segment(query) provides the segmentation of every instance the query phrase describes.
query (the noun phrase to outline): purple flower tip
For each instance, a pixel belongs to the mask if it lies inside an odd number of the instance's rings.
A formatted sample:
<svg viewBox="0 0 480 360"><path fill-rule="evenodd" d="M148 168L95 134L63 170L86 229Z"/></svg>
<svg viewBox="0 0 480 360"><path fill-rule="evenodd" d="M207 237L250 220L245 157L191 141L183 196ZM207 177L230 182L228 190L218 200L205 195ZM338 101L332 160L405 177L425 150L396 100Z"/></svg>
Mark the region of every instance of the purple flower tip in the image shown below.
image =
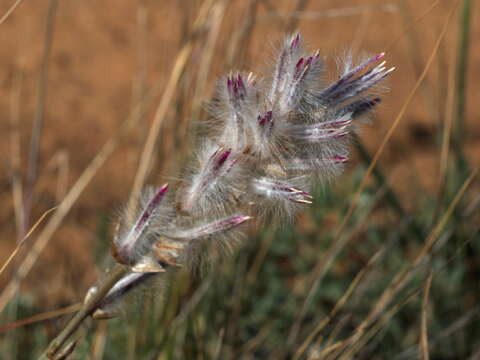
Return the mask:
<svg viewBox="0 0 480 360"><path fill-rule="evenodd" d="M223 151L223 148L221 148L212 156L216 157L215 166L213 167L217 170L222 167L226 160L227 160L231 153L231 149L226 149L228 150Z"/></svg>
<svg viewBox="0 0 480 360"><path fill-rule="evenodd" d="M344 163L348 161L348 158L344 156L335 156L330 159L336 163Z"/></svg>
<svg viewBox="0 0 480 360"><path fill-rule="evenodd" d="M300 35L298 32L295 37L293 39L291 43L291 48L292 50L296 48L298 45L300 41Z"/></svg>
<svg viewBox="0 0 480 360"><path fill-rule="evenodd" d="M173 239L184 240L188 239L190 240L204 238L233 229L251 218L250 216L244 216L239 215L231 217L222 219L203 225L186 230L180 230L173 234L167 236Z"/></svg>
<svg viewBox="0 0 480 360"><path fill-rule="evenodd" d="M166 183L159 189L159 193L163 194L161 195L165 194L165 193L168 189L169 184L167 183Z"/></svg>
<svg viewBox="0 0 480 360"><path fill-rule="evenodd" d="M240 74L237 76L237 80L238 88L244 91L245 89L245 84L244 84L242 76Z"/></svg>
<svg viewBox="0 0 480 360"><path fill-rule="evenodd" d="M303 191L299 191L299 194L306 198L311 199L313 199L313 196L307 192Z"/></svg>
<svg viewBox="0 0 480 360"><path fill-rule="evenodd" d="M307 192L300 190L296 188L291 187L289 188L284 188L283 190L292 194L293 195L288 197L290 201L298 203L308 204L312 203L311 199L314 197Z"/></svg>
<svg viewBox="0 0 480 360"><path fill-rule="evenodd" d="M263 127L269 125L267 126L272 127L273 125L273 115L272 111L267 111L265 114L261 115L259 115L257 119L258 119L259 124Z"/></svg>
<svg viewBox="0 0 480 360"><path fill-rule="evenodd" d="M245 83L242 76L239 74L235 76L231 76L227 77L227 89L229 96L231 100L234 104L238 104L238 100L243 100L245 95L246 95L246 88Z"/></svg>
<svg viewBox="0 0 480 360"><path fill-rule="evenodd" d="M239 225L243 223L248 220L252 219L252 217L250 216L238 216L231 219L232 223L232 224Z"/></svg>
<svg viewBox="0 0 480 360"><path fill-rule="evenodd" d="M158 190L152 199L147 206L145 210L142 214L135 228L136 231L140 231L144 227L146 222L148 221L152 214L159 205L164 196L168 189L168 182L158 189Z"/></svg>
<svg viewBox="0 0 480 360"><path fill-rule="evenodd" d="M296 65L296 71L299 72L304 62L304 58L302 56L298 61Z"/></svg>

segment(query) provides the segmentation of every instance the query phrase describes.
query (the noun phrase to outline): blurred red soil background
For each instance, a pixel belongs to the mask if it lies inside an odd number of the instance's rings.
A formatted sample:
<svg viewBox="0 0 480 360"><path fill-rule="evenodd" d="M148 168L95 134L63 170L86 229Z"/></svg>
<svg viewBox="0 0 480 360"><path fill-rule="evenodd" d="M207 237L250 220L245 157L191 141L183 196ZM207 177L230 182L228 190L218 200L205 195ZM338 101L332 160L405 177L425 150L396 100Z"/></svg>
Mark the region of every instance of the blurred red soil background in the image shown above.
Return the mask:
<svg viewBox="0 0 480 360"><path fill-rule="evenodd" d="M64 0L59 2L55 20L38 165L39 176L35 189L30 226L48 209L57 205L102 146L118 129L142 94L157 84L166 84L175 59L201 5L200 0L168 1ZM298 13L298 28L312 49L317 47L326 58L330 77L334 77L335 59L351 48L356 54L387 52L386 61L397 68L388 81L389 90L373 123L364 127L361 137L372 153L376 150L406 99L427 59L454 1L441 1L411 32L386 49L408 24L428 9L433 1L342 1L325 0L304 2L308 5ZM48 308L78 301L96 276L95 257L99 219L106 215L111 216L128 198L138 166L139 158L154 112L150 110L95 176L40 256L32 271L23 282L22 289L40 303L48 299ZM0 27L0 125L3 136L0 145L1 186L0 217L0 260L2 264L14 248L18 237L12 198L12 176L18 172L24 180L28 171L28 153L37 104L38 88L45 42L48 0L25 0ZM439 148L436 140L440 115L444 114L447 90L445 84L458 44L458 10L422 88L417 93L381 160L382 168L407 209L416 205L420 188L435 192L439 168ZM273 45L281 38L287 21L297 1L261 1L233 0L228 3L213 55L213 63L207 78L203 101L210 99L216 79L231 69L261 71L268 62ZM196 70L204 54L205 42L202 38L196 43L176 96L164 121L158 142L157 156L148 183L159 184L181 168L182 155L188 144L185 136L185 125L192 117L190 102L192 79L199 79ZM471 164L480 164L480 121L478 107L480 68L480 48L477 44L480 34L479 7L474 4L471 31L471 47L468 62L467 110L464 147ZM229 46L234 29L245 25L245 16L252 16L251 41L243 43L240 52L230 60ZM12 136L18 128L20 141L20 169L12 169ZM14 265L0 278L2 288L10 281ZM0 16L6 12L14 0L0 0ZM248 13L248 4L256 2L254 13ZM20 111L15 115L15 100ZM30 249L28 244L19 259ZM354 156L353 165L361 162ZM157 95L153 108L160 102Z"/></svg>

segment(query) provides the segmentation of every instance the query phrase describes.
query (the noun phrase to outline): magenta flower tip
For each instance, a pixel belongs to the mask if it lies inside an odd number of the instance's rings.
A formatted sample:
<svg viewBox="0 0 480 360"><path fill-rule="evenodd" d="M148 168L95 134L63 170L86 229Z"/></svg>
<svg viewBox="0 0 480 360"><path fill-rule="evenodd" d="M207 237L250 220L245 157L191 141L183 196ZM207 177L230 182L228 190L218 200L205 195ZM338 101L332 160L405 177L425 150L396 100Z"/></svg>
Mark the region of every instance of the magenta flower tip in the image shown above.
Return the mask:
<svg viewBox="0 0 480 360"><path fill-rule="evenodd" d="M303 64L304 60L304 59L302 56L298 61L296 65L296 69L297 71L298 72Z"/></svg>
<svg viewBox="0 0 480 360"><path fill-rule="evenodd" d="M166 183L164 185L163 184L159 190L159 193L164 194L165 194L168 189L169 185L170 184Z"/></svg>
<svg viewBox="0 0 480 360"><path fill-rule="evenodd" d="M232 222L236 224L237 225L239 225L253 218L250 216L238 216L233 219L232 218Z"/></svg>
<svg viewBox="0 0 480 360"><path fill-rule="evenodd" d="M332 158L332 162L333 161L336 163L344 163L348 161L348 158L344 156L336 156Z"/></svg>
<svg viewBox="0 0 480 360"><path fill-rule="evenodd" d="M257 119L259 123L262 127L269 125L269 127L272 127L273 125L273 113L272 111L268 111L262 116L263 115L259 115Z"/></svg>
<svg viewBox="0 0 480 360"><path fill-rule="evenodd" d="M217 157L215 167L215 169L217 169L221 168L230 155L231 153L231 149L226 149L228 150L223 151L223 149L219 149L219 153L214 154L215 157Z"/></svg>
<svg viewBox="0 0 480 360"><path fill-rule="evenodd" d="M292 50L296 48L298 45L300 41L300 35L298 32L295 37L293 39L291 43L291 48Z"/></svg>
<svg viewBox="0 0 480 360"><path fill-rule="evenodd" d="M245 85L242 77L239 73L237 77L238 88L242 90L243 91L245 91Z"/></svg>
<svg viewBox="0 0 480 360"><path fill-rule="evenodd" d="M168 182L161 187L157 191L153 198L148 204L146 208L141 215L141 216L135 227L135 231L140 232L146 225L152 215L159 205L164 196L168 189Z"/></svg>

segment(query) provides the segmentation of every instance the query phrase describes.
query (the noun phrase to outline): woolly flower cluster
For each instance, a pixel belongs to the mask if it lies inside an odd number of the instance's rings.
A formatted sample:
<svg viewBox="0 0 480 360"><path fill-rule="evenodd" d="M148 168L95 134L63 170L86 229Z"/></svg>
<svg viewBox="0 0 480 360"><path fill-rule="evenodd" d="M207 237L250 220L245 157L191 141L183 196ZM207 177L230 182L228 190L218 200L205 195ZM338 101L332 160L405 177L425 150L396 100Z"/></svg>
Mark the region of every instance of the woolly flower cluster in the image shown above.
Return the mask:
<svg viewBox="0 0 480 360"><path fill-rule="evenodd" d="M172 194L167 185L146 190L138 205L136 215L128 214L120 225L113 243L113 255L117 261L130 267L131 271L113 286L94 315L98 317L110 316L117 305L128 292L160 273L189 262L191 257L203 247L198 245L207 242L210 248L230 246L240 225L253 218L260 222L272 213L281 214L281 219L289 219L304 204L311 203L310 187L315 181L327 179L339 172L348 158L349 135L354 129L354 120L367 115L381 100L367 93L393 70L384 68L385 61L375 65L383 57L383 53L373 57L354 67L349 59L345 62L343 74L329 86L323 83L324 64L318 51L311 54L305 53L300 35L296 34L285 39L277 55L272 73L266 78L260 78L251 73L232 73L219 82L216 95L211 107L212 119L210 136L202 141L197 157Z"/></svg>

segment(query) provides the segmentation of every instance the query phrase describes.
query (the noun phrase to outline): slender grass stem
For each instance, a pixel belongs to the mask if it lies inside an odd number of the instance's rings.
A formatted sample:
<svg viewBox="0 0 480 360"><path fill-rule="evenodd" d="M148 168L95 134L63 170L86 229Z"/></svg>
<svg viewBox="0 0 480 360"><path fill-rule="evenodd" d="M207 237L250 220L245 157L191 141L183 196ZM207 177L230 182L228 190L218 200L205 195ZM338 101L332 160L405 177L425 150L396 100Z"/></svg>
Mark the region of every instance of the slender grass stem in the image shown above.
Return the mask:
<svg viewBox="0 0 480 360"><path fill-rule="evenodd" d="M128 267L120 265L116 265L107 275L103 282L97 287L97 291L86 301L81 309L75 315L57 337L51 342L46 351L39 359L49 359L53 358L67 341L76 331L81 325L87 317L91 315L108 292L128 271Z"/></svg>
<svg viewBox="0 0 480 360"><path fill-rule="evenodd" d="M471 0L463 0L459 21L459 27L460 27L457 51L458 55L456 83L456 108L455 110L456 116L452 132L453 146L457 159L457 170L459 170L462 176L460 182L465 178L469 172L468 163L462 148L464 140L464 126L466 114L466 95L468 67L468 63L470 36L470 26L473 3Z"/></svg>
<svg viewBox="0 0 480 360"><path fill-rule="evenodd" d="M37 86L37 101L33 124L29 154L27 180L25 203L25 217L26 227L29 223L30 212L32 205L33 189L37 179L40 148L40 144L43 126L45 111L45 105L47 96L49 68L55 27L54 28L58 5L58 0L49 0L48 10L42 62L41 66L40 77Z"/></svg>

